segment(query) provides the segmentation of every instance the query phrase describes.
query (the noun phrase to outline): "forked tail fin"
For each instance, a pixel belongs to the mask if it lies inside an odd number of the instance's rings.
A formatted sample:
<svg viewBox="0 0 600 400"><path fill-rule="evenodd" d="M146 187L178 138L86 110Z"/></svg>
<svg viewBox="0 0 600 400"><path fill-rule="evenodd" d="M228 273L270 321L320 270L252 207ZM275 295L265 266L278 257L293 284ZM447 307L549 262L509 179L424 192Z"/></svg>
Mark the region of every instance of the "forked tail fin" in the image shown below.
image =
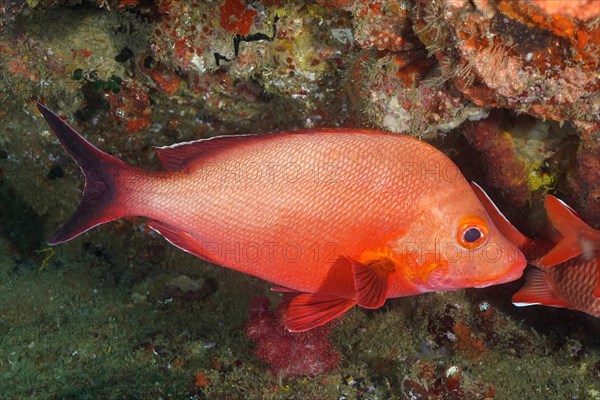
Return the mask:
<svg viewBox="0 0 600 400"><path fill-rule="evenodd" d="M37 107L63 146L80 167L85 177L85 183L83 195L77 208L74 213L57 232L53 234L48 243L50 245L55 245L68 241L100 224L114 220L127 215L122 205L118 204L116 178L120 175L134 169L118 159L101 151L89 142L58 116L43 105L38 102Z"/></svg>
<svg viewBox="0 0 600 400"><path fill-rule="evenodd" d="M555 247L550 251L541 259L543 266L550 267L561 263L580 254L584 254L585 259L589 259L593 258L598 250L600 238L600 233L589 226L581 220L573 209L557 198L551 195L547 195L544 202L545 207L549 217L553 225L560 233L562 237Z"/></svg>

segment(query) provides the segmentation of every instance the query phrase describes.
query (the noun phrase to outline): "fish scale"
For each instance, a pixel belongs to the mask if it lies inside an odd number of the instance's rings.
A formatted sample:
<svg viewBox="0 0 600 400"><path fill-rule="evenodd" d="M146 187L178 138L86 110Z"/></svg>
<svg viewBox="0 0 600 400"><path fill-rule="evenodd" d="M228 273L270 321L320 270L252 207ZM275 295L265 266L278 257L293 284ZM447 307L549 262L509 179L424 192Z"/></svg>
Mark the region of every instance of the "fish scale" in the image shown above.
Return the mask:
<svg viewBox="0 0 600 400"><path fill-rule="evenodd" d="M597 258L587 260L582 256L578 256L564 263L557 268L550 268L547 273L549 275L550 285L558 296L571 304L574 308L584 310L590 314L600 317L600 300L591 295L596 285Z"/></svg>
<svg viewBox="0 0 600 400"><path fill-rule="evenodd" d="M316 243L331 243L343 254L353 258L358 256L359 251L384 245L384 240L400 226L408 226L416 220L414 196L400 194L393 200L392 195L396 187L416 187L419 183L417 174L399 174L396 160L417 164L427 162L427 154L432 148L422 142L396 135L374 135L370 133L334 131L315 133L298 133L281 137L267 136L260 141L250 141L210 160L211 166L232 162L238 167L246 161L255 164L277 165L282 160L298 165L301 171L313 171L314 165L328 161L329 150L343 154L348 151L366 153L366 157L359 157L358 168L350 168L342 164L342 175L335 175L340 184L324 183L310 177L312 172L301 175L301 179L290 181L275 173L272 180L264 185L219 184L223 177L212 173L206 183L194 178L194 174L202 175L202 160L183 178L189 192L202 193L206 203L200 211L192 215L181 210L190 208L189 202L168 200L168 205L147 216L175 226L185 226L189 230L201 233L203 240L218 244L222 248L229 243L254 243L259 233L262 242L288 246L298 244L303 250ZM211 254L212 261L303 292L316 292L327 278L328 270L321 267L323 263L314 259L314 253L304 251L302 259L289 263L285 250L277 251L275 259L262 262L259 269L255 260L233 259L225 254ZM388 187L380 186L378 192L365 192L360 189L371 176L393 175ZM351 296L355 291L349 274L330 283L336 295ZM436 192L444 182L432 182L420 194L427 197L428 191ZM390 154L385 161L376 156L387 150ZM225 165L216 171L232 171L234 167ZM307 281L305 271L309 271L314 280ZM447 159L439 157L438 163L450 163ZM255 201L259 197L265 200L261 203ZM186 219L171 219L172 215ZM289 268L280 268L286 263ZM266 222L262 227L258 221Z"/></svg>

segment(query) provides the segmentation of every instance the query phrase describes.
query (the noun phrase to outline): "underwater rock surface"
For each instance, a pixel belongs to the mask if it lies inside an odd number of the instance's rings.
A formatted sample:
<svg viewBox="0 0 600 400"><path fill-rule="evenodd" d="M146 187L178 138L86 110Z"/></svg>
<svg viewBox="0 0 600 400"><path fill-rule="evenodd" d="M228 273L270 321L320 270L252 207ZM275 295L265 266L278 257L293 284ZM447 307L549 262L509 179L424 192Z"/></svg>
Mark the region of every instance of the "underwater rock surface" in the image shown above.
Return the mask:
<svg viewBox="0 0 600 400"><path fill-rule="evenodd" d="M352 310L320 337L305 339L321 369L292 369L290 360L277 360L247 337L248 322L264 316L273 328L277 312L269 312L266 299L252 317L247 311L253 297L266 295L273 305L282 301L265 282L203 262L172 247L151 232L142 219L121 220L95 230L68 244L50 248L43 242L70 214L79 199L84 180L34 109L39 100L67 118L93 142L127 162L146 168L160 168L150 147L222 135L321 126L371 127L415 136L433 143L457 163L466 177L482 184L516 227L530 235L551 236L541 204L549 191L570 204L588 224L600 228L600 14L594 1L564 2L541 0L442 0L308 1L30 0L0 2L0 355L0 398L170 398L521 399L600 399L600 320L573 311L540 307L517 309L509 301L522 282L481 289L389 300L381 310Z"/></svg>

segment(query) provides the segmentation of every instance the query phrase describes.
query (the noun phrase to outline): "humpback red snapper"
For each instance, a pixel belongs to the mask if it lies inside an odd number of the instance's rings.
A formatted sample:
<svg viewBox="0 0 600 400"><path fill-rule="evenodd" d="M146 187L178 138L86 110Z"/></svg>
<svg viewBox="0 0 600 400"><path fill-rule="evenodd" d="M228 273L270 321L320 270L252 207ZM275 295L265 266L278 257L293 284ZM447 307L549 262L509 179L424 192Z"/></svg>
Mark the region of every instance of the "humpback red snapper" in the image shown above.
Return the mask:
<svg viewBox="0 0 600 400"><path fill-rule="evenodd" d="M141 216L148 219L148 225L176 246L204 260L261 278L277 285L276 289L294 293L284 317L290 331L304 331L329 322L355 305L377 309L389 298L471 287L484 287L511 281L520 277L527 262L520 250L501 234L468 183L450 159L429 144L411 137L371 130L343 128L329 129L322 128L265 134L224 136L154 149L166 171L146 172L100 151L45 106L38 104L38 108L64 147L79 165L86 177L83 196L74 214L49 240L52 245L67 241L100 224L127 216Z"/></svg>

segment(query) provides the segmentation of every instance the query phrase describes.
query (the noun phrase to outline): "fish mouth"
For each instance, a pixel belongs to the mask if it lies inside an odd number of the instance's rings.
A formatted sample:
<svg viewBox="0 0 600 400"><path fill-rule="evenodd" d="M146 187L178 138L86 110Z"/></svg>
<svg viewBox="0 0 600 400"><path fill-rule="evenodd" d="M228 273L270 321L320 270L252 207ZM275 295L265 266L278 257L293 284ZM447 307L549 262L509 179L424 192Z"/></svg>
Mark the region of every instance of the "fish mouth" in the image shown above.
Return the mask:
<svg viewBox="0 0 600 400"><path fill-rule="evenodd" d="M514 281L520 278L523 274L524 270L527 265L527 262L522 254L520 254L518 261L516 261L508 271L487 279L479 281L475 281L473 287L478 288L482 288L494 285L502 284Z"/></svg>
<svg viewBox="0 0 600 400"><path fill-rule="evenodd" d="M426 283L429 289L434 291L445 290L452 290L462 288L483 288L506 283L514 281L518 279L522 276L527 263L524 256L520 253L516 261L510 263L504 271L493 274L484 274L478 277L467 274L462 275L460 270L450 275L445 271L438 269L431 272L427 278ZM471 271L475 266L471 265L464 268Z"/></svg>
<svg viewBox="0 0 600 400"><path fill-rule="evenodd" d="M523 275L524 267L519 267L515 268L512 268L508 273L500 274L496 276L489 279L479 281L475 281L473 287L478 288L482 288L506 283L514 281L518 279Z"/></svg>
<svg viewBox="0 0 600 400"><path fill-rule="evenodd" d="M502 272L491 275L484 275L479 278L475 277L467 278L460 278L460 272L455 276L451 277L445 276L443 271L436 270L431 273L427 279L427 284L431 290L449 290L468 287L477 288L484 288L490 286L499 285L517 280L522 276L527 264L525 257L521 255L517 261L512 263L508 268Z"/></svg>

